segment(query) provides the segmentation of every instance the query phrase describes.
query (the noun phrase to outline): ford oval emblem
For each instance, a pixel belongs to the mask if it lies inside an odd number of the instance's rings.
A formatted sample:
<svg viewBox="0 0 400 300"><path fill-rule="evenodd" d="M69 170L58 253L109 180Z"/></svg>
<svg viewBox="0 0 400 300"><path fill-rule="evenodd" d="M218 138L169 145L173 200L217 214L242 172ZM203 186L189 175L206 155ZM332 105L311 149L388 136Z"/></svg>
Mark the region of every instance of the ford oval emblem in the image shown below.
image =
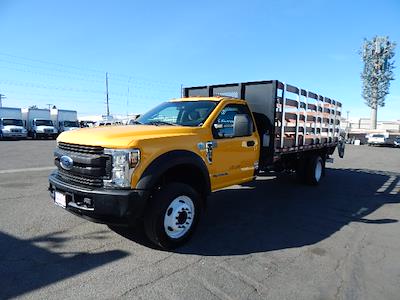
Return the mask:
<svg viewBox="0 0 400 300"><path fill-rule="evenodd" d="M67 170L71 170L71 169L73 166L73 159L71 157L64 155L60 157L60 164L63 169Z"/></svg>

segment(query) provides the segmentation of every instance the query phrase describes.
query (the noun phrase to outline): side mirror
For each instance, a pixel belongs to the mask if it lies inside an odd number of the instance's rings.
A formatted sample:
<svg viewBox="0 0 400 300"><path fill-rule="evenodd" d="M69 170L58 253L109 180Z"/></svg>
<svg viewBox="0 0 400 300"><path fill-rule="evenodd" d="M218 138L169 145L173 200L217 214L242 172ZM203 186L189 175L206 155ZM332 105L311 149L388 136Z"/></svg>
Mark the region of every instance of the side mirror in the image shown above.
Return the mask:
<svg viewBox="0 0 400 300"><path fill-rule="evenodd" d="M250 136L251 135L253 130L252 126L252 122L247 114L237 114L234 116L233 129L233 136L236 137Z"/></svg>

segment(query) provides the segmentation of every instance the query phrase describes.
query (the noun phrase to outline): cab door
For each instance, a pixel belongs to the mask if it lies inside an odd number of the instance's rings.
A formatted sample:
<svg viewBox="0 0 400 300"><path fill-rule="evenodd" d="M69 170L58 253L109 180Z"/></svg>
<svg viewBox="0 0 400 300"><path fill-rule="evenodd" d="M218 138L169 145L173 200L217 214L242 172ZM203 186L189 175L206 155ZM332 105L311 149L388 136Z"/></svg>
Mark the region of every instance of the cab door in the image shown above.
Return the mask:
<svg viewBox="0 0 400 300"><path fill-rule="evenodd" d="M255 175L255 170L258 166L259 152L259 138L254 126L253 119L247 106L242 104L227 104L222 110L212 125L213 135L213 140L206 143L207 158L209 161L210 178L213 190L222 188L228 186L245 182L252 180ZM236 114L246 114L251 122L253 129L249 135L245 136L235 137L233 127L234 119Z"/></svg>

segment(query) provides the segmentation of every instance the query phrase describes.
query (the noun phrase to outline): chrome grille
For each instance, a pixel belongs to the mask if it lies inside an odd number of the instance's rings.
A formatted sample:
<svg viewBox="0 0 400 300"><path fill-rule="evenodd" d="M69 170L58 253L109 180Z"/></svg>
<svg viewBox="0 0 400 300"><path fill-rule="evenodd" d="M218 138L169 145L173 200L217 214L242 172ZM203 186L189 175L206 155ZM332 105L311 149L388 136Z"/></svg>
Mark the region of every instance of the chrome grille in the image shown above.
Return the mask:
<svg viewBox="0 0 400 300"><path fill-rule="evenodd" d="M78 176L63 170L59 169L58 171L58 175L63 181L68 182L74 184L92 187L101 187L103 186L103 182L102 178L98 178L85 176Z"/></svg>
<svg viewBox="0 0 400 300"><path fill-rule="evenodd" d="M104 148L99 146L88 146L84 145L72 144L60 142L58 144L58 148L62 150L73 152L78 152L88 154L97 154L99 155L104 154Z"/></svg>
<svg viewBox="0 0 400 300"><path fill-rule="evenodd" d="M105 155L103 147L82 145L59 142L58 147L55 151L55 163L58 168L58 175L63 181L82 186L95 187L103 187L103 179L109 179L111 175L112 161L110 155ZM60 163L60 158L65 155L69 156L74 162L72 167L67 171Z"/></svg>

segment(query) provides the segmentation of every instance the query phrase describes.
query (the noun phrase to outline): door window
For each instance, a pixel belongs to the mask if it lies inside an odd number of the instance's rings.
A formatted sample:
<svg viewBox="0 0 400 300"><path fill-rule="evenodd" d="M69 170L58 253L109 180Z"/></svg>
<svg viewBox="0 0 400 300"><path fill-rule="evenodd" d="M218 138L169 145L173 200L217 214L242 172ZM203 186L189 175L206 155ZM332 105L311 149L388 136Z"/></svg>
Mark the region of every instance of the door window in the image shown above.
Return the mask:
<svg viewBox="0 0 400 300"><path fill-rule="evenodd" d="M248 115L250 121L252 122L252 120L248 107L244 105L236 104L231 104L224 107L219 115L213 125L213 132L214 138L233 138L233 128L234 118L236 114L244 114Z"/></svg>

